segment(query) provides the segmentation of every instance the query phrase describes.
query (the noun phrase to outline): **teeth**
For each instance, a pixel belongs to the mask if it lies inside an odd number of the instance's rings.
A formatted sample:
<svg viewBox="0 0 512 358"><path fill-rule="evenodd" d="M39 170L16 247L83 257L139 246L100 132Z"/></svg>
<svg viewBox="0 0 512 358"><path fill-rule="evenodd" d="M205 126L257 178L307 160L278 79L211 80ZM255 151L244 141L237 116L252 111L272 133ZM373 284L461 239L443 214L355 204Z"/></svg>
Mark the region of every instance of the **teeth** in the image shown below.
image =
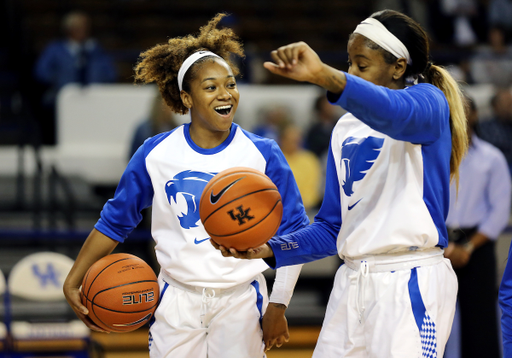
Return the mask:
<svg viewBox="0 0 512 358"><path fill-rule="evenodd" d="M223 106L215 107L215 110L218 110L229 109L233 106L231 105L225 105L227 106Z"/></svg>

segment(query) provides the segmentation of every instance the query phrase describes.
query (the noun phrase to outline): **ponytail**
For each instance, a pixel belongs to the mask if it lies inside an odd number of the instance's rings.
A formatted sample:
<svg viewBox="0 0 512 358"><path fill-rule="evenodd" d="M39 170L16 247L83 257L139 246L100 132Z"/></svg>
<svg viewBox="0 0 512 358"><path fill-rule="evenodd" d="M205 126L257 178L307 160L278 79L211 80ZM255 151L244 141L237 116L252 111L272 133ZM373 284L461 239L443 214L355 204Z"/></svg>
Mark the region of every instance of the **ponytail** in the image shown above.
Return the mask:
<svg viewBox="0 0 512 358"><path fill-rule="evenodd" d="M459 181L459 166L468 148L467 125L467 121L464 109L464 96L458 84L448 72L448 71L441 67L436 65L428 64L426 71L426 75L428 82L439 88L444 93L449 105L450 111L450 125L452 144L450 163L450 170L451 178L456 180L457 190Z"/></svg>

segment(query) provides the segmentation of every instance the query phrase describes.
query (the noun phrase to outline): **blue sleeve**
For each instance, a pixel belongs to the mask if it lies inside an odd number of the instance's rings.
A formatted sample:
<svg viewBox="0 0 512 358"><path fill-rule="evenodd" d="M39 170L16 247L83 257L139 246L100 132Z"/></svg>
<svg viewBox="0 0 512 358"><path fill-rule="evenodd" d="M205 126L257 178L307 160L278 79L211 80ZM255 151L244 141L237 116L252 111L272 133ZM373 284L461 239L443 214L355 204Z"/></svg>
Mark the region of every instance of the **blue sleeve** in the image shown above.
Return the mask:
<svg viewBox="0 0 512 358"><path fill-rule="evenodd" d="M56 67L59 64L55 60L55 56L58 56L58 44L54 42L48 45L40 56L36 63L35 70L35 75L38 80L45 83L51 83L56 75Z"/></svg>
<svg viewBox="0 0 512 358"><path fill-rule="evenodd" d="M270 178L277 187L282 199L283 209L283 216L281 224L277 232L280 235L295 231L308 225L309 219L303 205L299 190L292 172L282 152L276 142L272 141L268 153L266 170L265 174Z"/></svg>
<svg viewBox="0 0 512 358"><path fill-rule="evenodd" d="M499 291L499 305L502 312L501 321L502 339L503 337L504 358L512 358L512 273L511 250L509 249L508 261L504 272Z"/></svg>
<svg viewBox="0 0 512 358"><path fill-rule="evenodd" d="M111 83L117 81L117 69L112 59L98 43L94 50L94 64L90 70L91 81L101 83Z"/></svg>
<svg viewBox="0 0 512 358"><path fill-rule="evenodd" d="M375 85L358 77L346 74L347 82L345 89L338 99L334 99L336 104L341 106L370 127L397 140L406 141L416 144L431 144L440 138L445 129L449 124L449 108L448 103L442 91L431 84L423 83L401 90L394 90ZM329 94L329 100L333 101L332 94Z"/></svg>
<svg viewBox="0 0 512 358"><path fill-rule="evenodd" d="M341 216L340 189L331 148L329 148L326 173L326 181L324 197L321 208L316 216L313 224L300 230L285 235L273 237L268 243L271 247L274 253L275 263L275 268L314 261L337 254L337 238L341 225ZM267 261L271 267L273 263Z"/></svg>
<svg viewBox="0 0 512 358"><path fill-rule="evenodd" d="M154 194L151 180L146 168L145 161L148 152L146 146L147 140L145 145L141 146L136 152L130 161L122 176L118 185L113 199L108 200L104 206L100 218L94 227L105 235L119 242L123 242L126 238L139 223L142 219L141 211L152 204Z"/></svg>

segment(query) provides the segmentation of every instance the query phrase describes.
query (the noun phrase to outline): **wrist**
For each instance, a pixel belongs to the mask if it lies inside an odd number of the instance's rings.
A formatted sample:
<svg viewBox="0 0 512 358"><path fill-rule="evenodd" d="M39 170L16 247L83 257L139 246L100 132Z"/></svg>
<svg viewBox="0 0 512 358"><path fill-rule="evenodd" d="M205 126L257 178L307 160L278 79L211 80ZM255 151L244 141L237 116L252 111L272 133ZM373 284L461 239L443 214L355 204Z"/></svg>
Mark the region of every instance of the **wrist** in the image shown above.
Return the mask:
<svg viewBox="0 0 512 358"><path fill-rule="evenodd" d="M475 249L475 248L474 244L470 241L469 241L462 246L465 251L470 255L472 254Z"/></svg>
<svg viewBox="0 0 512 358"><path fill-rule="evenodd" d="M319 75L315 76L316 82L312 82L321 87L334 94L340 95L343 91L345 87L346 83L346 78L344 72L337 70L326 64L323 64L322 70L320 71Z"/></svg>
<svg viewBox="0 0 512 358"><path fill-rule="evenodd" d="M448 246L445 248L444 252L445 256L450 256L453 251L455 247L455 244L453 242L449 242Z"/></svg>
<svg viewBox="0 0 512 358"><path fill-rule="evenodd" d="M287 309L287 306L285 304L279 303L270 302L269 305L273 306L275 308L282 309L283 311Z"/></svg>

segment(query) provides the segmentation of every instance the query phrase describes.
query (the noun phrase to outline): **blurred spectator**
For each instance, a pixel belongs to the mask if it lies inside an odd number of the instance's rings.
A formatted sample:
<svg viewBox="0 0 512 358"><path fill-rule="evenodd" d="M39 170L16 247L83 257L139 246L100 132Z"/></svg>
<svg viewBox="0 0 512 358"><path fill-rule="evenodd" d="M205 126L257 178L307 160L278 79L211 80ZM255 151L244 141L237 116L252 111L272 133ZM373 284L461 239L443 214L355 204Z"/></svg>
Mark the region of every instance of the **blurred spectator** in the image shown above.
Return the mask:
<svg viewBox="0 0 512 358"><path fill-rule="evenodd" d="M502 87L506 87L512 85L512 47L507 45L505 41L505 34L502 28L498 27L492 27L489 32L489 41L488 45L480 46L475 50L475 54L470 62L471 75L476 83L488 83Z"/></svg>
<svg viewBox="0 0 512 358"><path fill-rule="evenodd" d="M488 12L489 26L494 27L499 27L503 28L506 34L506 38L510 38L510 35L512 35L512 0L490 0L488 6Z"/></svg>
<svg viewBox="0 0 512 358"><path fill-rule="evenodd" d="M487 0L432 0L426 2L430 3L430 26L434 35L436 42L450 44L454 44L460 47L468 47L480 43L485 42L488 30L487 17Z"/></svg>
<svg viewBox="0 0 512 358"><path fill-rule="evenodd" d="M305 147L314 153L321 159L328 149L331 135L333 129L339 119L337 107L330 104L325 94L323 93L318 96L314 104L314 121L307 131L305 142Z"/></svg>
<svg viewBox="0 0 512 358"><path fill-rule="evenodd" d="M450 259L457 275L459 284L458 299L460 311L460 344L461 356L465 358L479 357L500 358L497 314L496 309L498 294L495 249L495 241L508 223L510 212L512 183L505 158L497 148L479 138L474 134L473 129L478 120L478 113L474 102L469 98L468 115L468 133L470 144L468 151L459 168L460 178L458 194L454 183L451 188L450 206L446 222L450 240L444 256Z"/></svg>
<svg viewBox="0 0 512 358"><path fill-rule="evenodd" d="M259 119L258 123L253 130L253 133L263 137L269 138L279 142L279 134L281 130L291 122L291 116L289 108L285 106L281 105L274 105L272 106L265 107L259 110Z"/></svg>
<svg viewBox="0 0 512 358"><path fill-rule="evenodd" d="M74 11L67 14L62 21L62 29L66 38L53 41L45 48L36 63L35 70L36 79L48 87L42 98L44 108L48 110L52 129L54 131L55 102L58 91L65 85L71 83L79 83L83 85L113 82L117 79L117 71L111 59L95 39L90 37L90 19L87 14L79 11Z"/></svg>
<svg viewBox="0 0 512 358"><path fill-rule="evenodd" d="M143 120L136 128L130 145L129 160L136 151L144 142L148 138L160 133L174 129L177 125L174 115L170 108L165 103L159 93L156 94L152 104L151 110L148 118Z"/></svg>
<svg viewBox="0 0 512 358"><path fill-rule="evenodd" d="M509 167L512 172L512 93L507 89L499 89L491 100L491 104L494 115L492 119L485 121L480 121L474 129L480 138L492 144L499 149L505 156Z"/></svg>
<svg viewBox="0 0 512 358"><path fill-rule="evenodd" d="M373 5L374 12L382 10L387 9L398 11L406 14L412 18L420 24L427 33L430 33L429 26L430 19L429 18L429 11L428 4L429 0L374 0L374 7Z"/></svg>
<svg viewBox="0 0 512 358"><path fill-rule="evenodd" d="M314 153L303 148L303 139L301 131L296 125L289 124L280 131L279 141L281 149L293 173L299 189L306 210L308 211L316 207L319 203L321 199L321 195L320 191L322 178L322 166L320 161Z"/></svg>

